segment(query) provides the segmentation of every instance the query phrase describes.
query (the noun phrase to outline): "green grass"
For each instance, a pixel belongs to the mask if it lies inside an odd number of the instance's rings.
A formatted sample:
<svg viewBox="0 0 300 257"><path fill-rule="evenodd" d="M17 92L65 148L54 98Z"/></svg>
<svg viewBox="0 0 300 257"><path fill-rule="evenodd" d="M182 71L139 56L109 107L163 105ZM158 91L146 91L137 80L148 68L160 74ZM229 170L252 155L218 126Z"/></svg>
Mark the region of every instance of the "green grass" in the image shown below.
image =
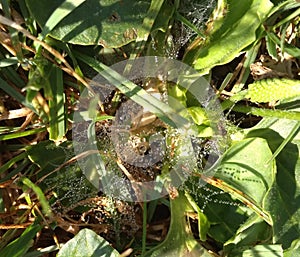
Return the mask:
<svg viewBox="0 0 300 257"><path fill-rule="evenodd" d="M118 1L108 0L90 1L2 0L1 4L0 71L0 256L127 256L184 256L188 255L229 257L250 256L296 256L299 250L300 227L298 223L300 216L300 142L299 123L300 76L298 71L300 52L299 32L300 24L299 16L300 2L293 0L277 1L261 0L141 1ZM143 70L159 71L156 77L140 78ZM190 67L178 75L175 60ZM145 185L145 181L156 181L156 195ZM136 70L136 61L148 56L142 66ZM123 72L113 69L126 60ZM84 239L89 251L78 250ZM218 162L210 167L213 156L218 156ZM151 164L151 156L160 158ZM95 80L97 74L101 74L102 80ZM205 90L205 85L210 86L209 94ZM145 112L136 112L141 106ZM138 78L127 79L132 74Z"/></svg>

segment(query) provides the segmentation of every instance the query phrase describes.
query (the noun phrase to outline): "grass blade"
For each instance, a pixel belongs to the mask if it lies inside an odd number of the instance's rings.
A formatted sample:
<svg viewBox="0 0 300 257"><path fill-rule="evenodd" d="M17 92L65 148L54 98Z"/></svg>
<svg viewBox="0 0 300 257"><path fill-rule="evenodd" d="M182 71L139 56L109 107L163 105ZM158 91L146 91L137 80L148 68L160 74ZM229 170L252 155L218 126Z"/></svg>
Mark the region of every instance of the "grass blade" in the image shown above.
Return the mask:
<svg viewBox="0 0 300 257"><path fill-rule="evenodd" d="M42 31L41 36L42 39L45 38L48 33L52 31L57 24L61 21L75 9L84 2L86 1L84 0L65 0L67 1L63 1L61 5L54 11L48 19Z"/></svg>
<svg viewBox="0 0 300 257"><path fill-rule="evenodd" d="M63 80L63 75L61 69L57 68L56 66L52 65L51 73L49 78L49 82L46 87L46 95L49 100L49 136L50 140L62 140L65 135L66 130L65 123L66 125L65 104L65 100Z"/></svg>
<svg viewBox="0 0 300 257"><path fill-rule="evenodd" d="M15 57L12 57L8 58L0 60L0 68L2 68L13 65L17 64L19 62L17 58Z"/></svg>
<svg viewBox="0 0 300 257"><path fill-rule="evenodd" d="M154 114L169 125L173 127L180 125L180 127L186 127L189 123L186 119L177 114L170 106L162 102L153 96L149 94L143 89L132 82L104 64L97 61L95 59L77 52L76 53L77 58L84 62L90 66L98 72L113 85L119 89L123 93L137 103L144 107L147 107Z"/></svg>
<svg viewBox="0 0 300 257"><path fill-rule="evenodd" d="M45 131L47 129L44 127L40 127L42 128L36 128L31 130L21 131L15 133L0 135L0 141L6 141L4 140L14 139L27 136L32 135Z"/></svg>
<svg viewBox="0 0 300 257"><path fill-rule="evenodd" d="M5 81L0 77L0 89L1 89L7 93L9 95L14 98L19 102L23 104L23 105L27 107L31 110L36 113L36 111L34 107L29 103L26 101L24 96L17 91Z"/></svg>
<svg viewBox="0 0 300 257"><path fill-rule="evenodd" d="M42 228L43 227L37 224L31 224L17 239L13 241L3 249L0 252L0 256L18 257L22 257L29 249L33 243L33 239L36 235Z"/></svg>
<svg viewBox="0 0 300 257"><path fill-rule="evenodd" d="M0 168L0 174L6 171L15 164L19 161L24 159L25 157L26 159L27 154L24 152L14 157L7 162L3 165Z"/></svg>
<svg viewBox="0 0 300 257"><path fill-rule="evenodd" d="M49 217L52 215L51 207L50 207L48 202L41 189L41 188L36 185L30 180L26 177L22 177L24 178L21 178L22 183L26 186L34 191L40 203L44 214Z"/></svg>
<svg viewBox="0 0 300 257"><path fill-rule="evenodd" d="M289 134L283 141L280 145L276 150L272 156L272 158L267 162L269 163L274 160L287 144L291 141L293 137L299 133L300 123L300 122L296 123L295 125Z"/></svg>
<svg viewBox="0 0 300 257"><path fill-rule="evenodd" d="M143 30L138 31L138 32L136 40L136 45L135 50L130 56L130 60L131 60L135 59L138 54L142 52L145 46L155 20L161 8L164 1L165 0L152 0L151 3L150 7L147 14L143 21ZM127 66L126 69L128 71L130 70L130 66Z"/></svg>

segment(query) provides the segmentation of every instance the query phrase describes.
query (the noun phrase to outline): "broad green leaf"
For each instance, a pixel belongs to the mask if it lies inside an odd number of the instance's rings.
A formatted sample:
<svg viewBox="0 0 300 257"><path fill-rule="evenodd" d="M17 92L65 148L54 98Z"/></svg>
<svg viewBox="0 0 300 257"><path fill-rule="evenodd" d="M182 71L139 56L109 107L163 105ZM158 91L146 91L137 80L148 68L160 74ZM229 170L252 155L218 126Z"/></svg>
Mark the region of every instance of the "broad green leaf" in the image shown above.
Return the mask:
<svg viewBox="0 0 300 257"><path fill-rule="evenodd" d="M228 10L224 10L226 13L223 23L219 30L212 34L207 44L199 49L194 62L194 67L202 74L207 74L212 67L230 62L232 60L238 56L242 51L256 40L256 31L267 17L273 5L269 0L246 0L242 1L228 0L227 5Z"/></svg>
<svg viewBox="0 0 300 257"><path fill-rule="evenodd" d="M86 0L65 0L67 1L63 1L60 6L57 7L48 19L45 25L41 34L43 39L47 34L52 31L57 24L68 15L72 12Z"/></svg>
<svg viewBox="0 0 300 257"><path fill-rule="evenodd" d="M298 96L300 97L300 81L298 80L287 79L285 78L281 79L277 78L267 79L256 81L248 86L248 89L245 97L250 99L253 102L272 102L280 100L284 100L290 98Z"/></svg>
<svg viewBox="0 0 300 257"><path fill-rule="evenodd" d="M113 257L117 257L121 255L112 247L110 245L105 239L98 235L90 229L82 229L78 234L64 245L60 250L57 255L57 257Z"/></svg>
<svg viewBox="0 0 300 257"><path fill-rule="evenodd" d="M283 249L287 249L291 245L292 241L298 239L300 236L300 228L299 224L300 216L300 158L300 133L298 132L295 136L292 141L285 145L281 152L275 157L277 169L276 178L264 200L264 208L270 215L273 221L273 241L283 245ZM248 133L248 137L258 136L267 140L272 152L276 152L277 148L281 145L284 140L294 128L297 121L286 120L282 119L264 119Z"/></svg>
<svg viewBox="0 0 300 257"><path fill-rule="evenodd" d="M297 255L300 251L300 239L297 239L293 241L290 248L285 251L284 252L284 257L292 257L297 256Z"/></svg>
<svg viewBox="0 0 300 257"><path fill-rule="evenodd" d="M58 167L72 157L72 151L70 148L70 142L65 142L59 145L55 145L55 143L51 141L44 141L38 143L38 144L30 146L31 147L26 148L27 153L30 160L41 168L40 175L39 173L40 176L44 175ZM48 157L51 156L51 158Z"/></svg>
<svg viewBox="0 0 300 257"><path fill-rule="evenodd" d="M56 166L62 163L65 158L66 158L64 148L60 146L56 146L52 141L44 141L34 145L33 145L27 148L27 152L29 159L40 167L43 168L49 165L50 164L54 166ZM51 156L51 159L49 159L49 156Z"/></svg>
<svg viewBox="0 0 300 257"><path fill-rule="evenodd" d="M200 137L208 137L206 138L213 136L213 130L210 126L209 128L210 122L208 118L204 109L200 107L194 106L191 107L189 107L180 112L180 115L185 118L192 121L196 126L198 130L198 132L197 136Z"/></svg>
<svg viewBox="0 0 300 257"><path fill-rule="evenodd" d="M22 257L29 249L33 244L34 243L33 239L36 235L42 228L42 226L33 223L28 227L26 229L19 237L10 243L4 248L0 251L0 256L15 257Z"/></svg>
<svg viewBox="0 0 300 257"><path fill-rule="evenodd" d="M204 124L205 125L210 125L210 122L208 118L204 109L200 107L192 106L194 107L189 107L180 113L186 118L191 117L195 124L200 125Z"/></svg>
<svg viewBox="0 0 300 257"><path fill-rule="evenodd" d="M243 205L242 208L236 204L238 203L232 199L228 193L225 193L219 189L212 186L208 184L203 187L203 181L198 178L192 178L186 185L191 195L201 209L202 209L203 213L207 218L210 225L208 232L207 232L209 236L218 242L224 243L234 236L240 225L245 221L247 217Z"/></svg>
<svg viewBox="0 0 300 257"><path fill-rule="evenodd" d="M150 2L146 0L142 1L137 1L125 0L121 1L117 0L87 0L80 4L81 1L76 1L78 7L74 9L71 5L69 10L62 9L64 15L70 12L63 20L58 23L50 33L51 36L57 39L74 44L85 45L101 45L110 48L117 48L130 42L135 40L139 31L143 29L143 21L149 8ZM44 33L48 32L55 24L53 19L58 13L55 14L56 10L64 5L64 0L51 0L53 1L41 0L37 1L33 0L25 0L32 15L42 27L46 29ZM74 2L69 0L69 3Z"/></svg>
<svg viewBox="0 0 300 257"><path fill-rule="evenodd" d="M228 257L257 257L261 256L266 257L283 257L283 250L281 246L282 245L273 245L269 244L271 245L257 245L253 247L242 248L238 249L240 248L235 249L235 251L231 253Z"/></svg>
<svg viewBox="0 0 300 257"><path fill-rule="evenodd" d="M268 145L266 140L257 137L257 138L244 139L239 142L232 145L224 155L215 175L216 176L235 189L250 197L253 201L261 207L264 198L269 189L272 185L275 174L275 166L274 162L269 162L272 156L272 153Z"/></svg>
<svg viewBox="0 0 300 257"><path fill-rule="evenodd" d="M237 231L235 235L229 240L224 244L226 251L226 252L230 252L230 250L231 250L238 247L254 245L258 242L266 242L270 240L272 232L271 228L267 223L262 220L256 215L251 215L246 222L243 223Z"/></svg>
<svg viewBox="0 0 300 257"><path fill-rule="evenodd" d="M171 216L171 221L169 230L166 238L163 242L146 253L144 257L183 257L190 256L213 257L210 253L195 240L186 219L186 212L193 211L193 209L184 194L180 192L178 197L170 200Z"/></svg>

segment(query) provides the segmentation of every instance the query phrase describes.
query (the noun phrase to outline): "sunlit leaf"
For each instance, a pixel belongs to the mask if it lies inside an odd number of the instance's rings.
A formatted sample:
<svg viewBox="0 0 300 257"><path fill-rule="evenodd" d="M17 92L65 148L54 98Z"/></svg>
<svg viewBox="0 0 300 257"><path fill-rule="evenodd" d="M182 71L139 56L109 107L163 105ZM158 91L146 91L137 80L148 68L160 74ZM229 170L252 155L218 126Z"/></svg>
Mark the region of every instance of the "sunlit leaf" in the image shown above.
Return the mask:
<svg viewBox="0 0 300 257"><path fill-rule="evenodd" d="M58 23L50 33L51 36L57 39L75 44L86 45L102 45L110 48L122 46L134 40L137 36L138 31L142 29L143 20L149 8L149 1L113 0L87 0L80 4L83 1L77 2L81 5L74 9L75 6L69 1L70 6L66 5L64 10L60 10L66 14L72 10L63 20ZM29 9L33 16L43 28L45 26L45 33L52 29L51 23L55 22L53 14L57 8L63 7L64 0L51 0L53 1L41 0L37 1L33 0L26 0Z"/></svg>
<svg viewBox="0 0 300 257"><path fill-rule="evenodd" d="M294 137L292 141L285 145L281 152L275 157L277 169L275 180L267 194L264 200L264 207L266 211L268 211L273 221L273 238L274 242L282 244L284 249L289 248L292 242L300 237L300 228L299 224L300 216L300 157L300 133L298 132ZM249 132L248 136L258 136L266 139L272 151L274 153L284 140L293 129L297 121L286 120L282 119L264 119L254 128Z"/></svg>
<svg viewBox="0 0 300 257"><path fill-rule="evenodd" d="M248 85L248 89L245 97L250 99L253 102L272 102L289 98L300 96L300 81L298 80L287 79L283 78L283 79L274 78L272 79L267 79L255 81L253 84Z"/></svg>
<svg viewBox="0 0 300 257"><path fill-rule="evenodd" d="M89 229L82 229L76 236L65 244L60 250L57 255L57 257L71 257L69 256L76 257L117 257L121 255L104 239L91 230Z"/></svg>
<svg viewBox="0 0 300 257"><path fill-rule="evenodd" d="M169 230L166 239L160 244L146 253L145 257L185 257L189 256L191 257L195 256L208 257L214 256L211 254L194 239L186 218L186 212L193 211L193 209L185 196L181 192L180 195L174 199L170 200L171 208L171 221Z"/></svg>
<svg viewBox="0 0 300 257"><path fill-rule="evenodd" d="M248 0L242 1L228 0L228 10L224 10L226 13L222 26L212 35L208 43L203 47L201 47L196 55L196 59L193 66L202 74L206 74L213 66L224 64L229 62L235 58L248 46L256 40L256 31L261 25L266 18L273 5L269 0Z"/></svg>

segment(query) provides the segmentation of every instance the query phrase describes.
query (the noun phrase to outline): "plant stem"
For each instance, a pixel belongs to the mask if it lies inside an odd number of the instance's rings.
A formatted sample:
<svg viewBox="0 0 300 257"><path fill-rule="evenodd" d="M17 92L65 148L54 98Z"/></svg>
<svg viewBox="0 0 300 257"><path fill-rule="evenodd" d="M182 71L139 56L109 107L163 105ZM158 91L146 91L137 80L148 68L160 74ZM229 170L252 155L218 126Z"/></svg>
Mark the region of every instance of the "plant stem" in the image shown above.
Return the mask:
<svg viewBox="0 0 300 257"><path fill-rule="evenodd" d="M144 256L146 251L146 242L147 226L147 203L148 202L144 201L143 206L143 223L142 240L142 255L140 256Z"/></svg>

